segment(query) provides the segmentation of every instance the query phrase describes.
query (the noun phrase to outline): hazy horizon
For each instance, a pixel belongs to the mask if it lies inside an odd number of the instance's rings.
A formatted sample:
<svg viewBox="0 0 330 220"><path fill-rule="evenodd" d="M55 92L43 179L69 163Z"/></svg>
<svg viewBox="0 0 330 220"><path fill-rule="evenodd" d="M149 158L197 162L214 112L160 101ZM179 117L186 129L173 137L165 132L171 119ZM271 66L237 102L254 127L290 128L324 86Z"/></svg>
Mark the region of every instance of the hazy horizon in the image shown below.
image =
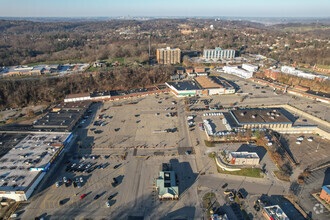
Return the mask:
<svg viewBox="0 0 330 220"><path fill-rule="evenodd" d="M312 1L306 0L292 0L288 1L282 0L271 0L267 1L259 0L233 0L229 2L221 0L183 0L179 1L171 0L164 1L158 0L126 0L118 1L96 0L92 1L84 0L59 0L55 1L49 0L13 0L6 2L2 2L2 6L0 10L1 17L118 17L122 16L143 17L225 17L229 16L232 17L329 17L330 5L330 1L322 0L316 0Z"/></svg>

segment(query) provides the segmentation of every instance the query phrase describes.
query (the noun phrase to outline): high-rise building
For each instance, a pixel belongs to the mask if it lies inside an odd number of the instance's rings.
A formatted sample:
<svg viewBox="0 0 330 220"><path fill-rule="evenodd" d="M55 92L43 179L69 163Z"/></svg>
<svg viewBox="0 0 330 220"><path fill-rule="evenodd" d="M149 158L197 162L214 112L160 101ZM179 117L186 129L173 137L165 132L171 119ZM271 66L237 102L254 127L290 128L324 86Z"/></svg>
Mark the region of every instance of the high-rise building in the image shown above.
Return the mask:
<svg viewBox="0 0 330 220"><path fill-rule="evenodd" d="M166 47L168 48L163 48L157 49L157 60L158 64L174 64L181 63L181 50L178 48L174 48Z"/></svg>
<svg viewBox="0 0 330 220"><path fill-rule="evenodd" d="M223 59L230 58L234 58L235 56L235 50L231 49L226 49L224 50L219 47L214 48L216 49L204 49L203 53L203 57L207 59L220 59L225 58Z"/></svg>

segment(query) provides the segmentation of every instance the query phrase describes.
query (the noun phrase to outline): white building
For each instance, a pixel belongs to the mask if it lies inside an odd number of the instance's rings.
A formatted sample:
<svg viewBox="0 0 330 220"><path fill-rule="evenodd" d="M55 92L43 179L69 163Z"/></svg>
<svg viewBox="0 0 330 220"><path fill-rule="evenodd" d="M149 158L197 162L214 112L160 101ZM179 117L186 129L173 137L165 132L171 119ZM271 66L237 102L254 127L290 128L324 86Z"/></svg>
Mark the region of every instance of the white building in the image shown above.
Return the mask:
<svg viewBox="0 0 330 220"><path fill-rule="evenodd" d="M57 160L58 157L63 153L64 149L72 139L73 135L70 133L55 134L47 133L43 134L29 134L13 148L2 157L0 161L0 178L1 182L0 191L0 198L5 198L12 199L16 201L23 201L28 200L37 186L42 180L46 173Z"/></svg>
<svg viewBox="0 0 330 220"><path fill-rule="evenodd" d="M242 68L250 72L256 72L258 70L258 66L257 66L250 64L244 64L243 63Z"/></svg>
<svg viewBox="0 0 330 220"><path fill-rule="evenodd" d="M228 156L228 160L230 161L230 164L237 165L250 165L254 166L259 164L259 161L260 159L257 153L253 152L230 152Z"/></svg>
<svg viewBox="0 0 330 220"><path fill-rule="evenodd" d="M70 94L65 97L64 102L77 102L82 101L91 100L90 94L88 93L82 93L80 94Z"/></svg>
<svg viewBox="0 0 330 220"><path fill-rule="evenodd" d="M266 219L283 220L289 220L289 218L286 214L280 207L279 205L275 205L271 206L263 206L262 213Z"/></svg>
<svg viewBox="0 0 330 220"><path fill-rule="evenodd" d="M223 69L225 73L235 75L239 77L247 79L253 77L253 72L247 71L241 68L239 68L236 66L226 66L224 67L223 68Z"/></svg>
<svg viewBox="0 0 330 220"><path fill-rule="evenodd" d="M281 68L281 72L288 74L296 75L295 74L296 69L293 67L286 66L282 66Z"/></svg>
<svg viewBox="0 0 330 220"><path fill-rule="evenodd" d="M308 79L313 80L316 78L318 78L322 81L328 79L328 77L327 76L312 74L314 73L307 73L300 70L295 69L297 68L286 66L282 66L281 68L281 72L287 74L299 77Z"/></svg>
<svg viewBox="0 0 330 220"><path fill-rule="evenodd" d="M219 47L218 47L214 49L204 49L203 53L203 57L206 59L221 59L234 58L235 56L235 50L230 49L226 49L224 50Z"/></svg>

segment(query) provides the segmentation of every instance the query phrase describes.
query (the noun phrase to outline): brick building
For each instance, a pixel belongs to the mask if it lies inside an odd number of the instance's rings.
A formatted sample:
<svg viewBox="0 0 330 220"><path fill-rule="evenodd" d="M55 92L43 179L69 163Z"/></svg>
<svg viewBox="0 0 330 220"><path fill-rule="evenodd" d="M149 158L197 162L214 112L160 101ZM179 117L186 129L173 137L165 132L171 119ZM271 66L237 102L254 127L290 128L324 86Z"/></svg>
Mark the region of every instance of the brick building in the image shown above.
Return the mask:
<svg viewBox="0 0 330 220"><path fill-rule="evenodd" d="M181 63L181 50L178 48L174 48L166 47L168 48L163 48L157 49L157 60L158 64L163 64L167 65L170 64L174 64Z"/></svg>
<svg viewBox="0 0 330 220"><path fill-rule="evenodd" d="M330 185L324 185L322 188L320 195L320 198L324 200L327 204L330 204Z"/></svg>
<svg viewBox="0 0 330 220"><path fill-rule="evenodd" d="M280 71L271 69L267 69L266 71L265 69L265 76L274 80L275 80L279 77L280 73Z"/></svg>

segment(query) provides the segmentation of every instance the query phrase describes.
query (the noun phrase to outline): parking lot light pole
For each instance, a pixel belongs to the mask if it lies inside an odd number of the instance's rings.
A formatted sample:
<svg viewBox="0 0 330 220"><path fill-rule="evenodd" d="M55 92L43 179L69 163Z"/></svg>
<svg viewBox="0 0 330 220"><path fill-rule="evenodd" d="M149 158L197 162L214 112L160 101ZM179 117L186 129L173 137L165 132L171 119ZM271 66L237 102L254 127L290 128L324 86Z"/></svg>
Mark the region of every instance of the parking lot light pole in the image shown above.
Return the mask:
<svg viewBox="0 0 330 220"><path fill-rule="evenodd" d="M318 144L315 152L318 152L318 147L319 149L320 141Z"/></svg>

